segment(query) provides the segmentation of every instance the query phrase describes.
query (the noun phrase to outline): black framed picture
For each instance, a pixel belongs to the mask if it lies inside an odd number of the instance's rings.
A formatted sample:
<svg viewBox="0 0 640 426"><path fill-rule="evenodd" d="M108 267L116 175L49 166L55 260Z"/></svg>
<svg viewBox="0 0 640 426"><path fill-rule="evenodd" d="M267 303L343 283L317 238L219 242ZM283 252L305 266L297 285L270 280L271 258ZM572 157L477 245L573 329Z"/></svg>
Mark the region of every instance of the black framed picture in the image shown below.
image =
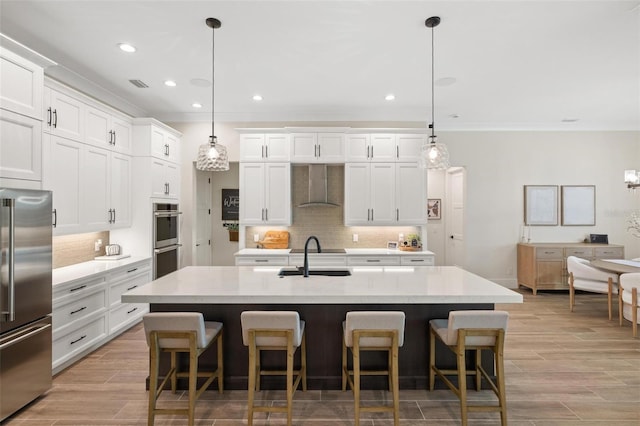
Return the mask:
<svg viewBox="0 0 640 426"><path fill-rule="evenodd" d="M222 221L231 220L239 220L239 189L222 189Z"/></svg>

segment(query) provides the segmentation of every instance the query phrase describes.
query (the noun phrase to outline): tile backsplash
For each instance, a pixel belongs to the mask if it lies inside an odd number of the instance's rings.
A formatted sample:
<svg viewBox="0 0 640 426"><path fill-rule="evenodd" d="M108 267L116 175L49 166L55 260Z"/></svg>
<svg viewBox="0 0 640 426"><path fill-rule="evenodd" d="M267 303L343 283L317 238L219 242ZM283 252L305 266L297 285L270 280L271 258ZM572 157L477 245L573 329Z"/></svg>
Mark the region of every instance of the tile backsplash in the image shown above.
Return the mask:
<svg viewBox="0 0 640 426"><path fill-rule="evenodd" d="M297 207L308 200L308 166L292 166L292 226L286 227L246 227L245 247L252 248L257 246L253 239L253 235L257 233L262 239L266 231L272 229L287 229L290 234L289 248L303 248L306 240L311 234L317 236L323 248L386 248L388 241L397 241L399 232L405 235L412 233L420 233L419 227L406 226L400 227L376 227L370 226L348 227L343 225L344 219L344 165L327 166L327 177L328 201L339 205L339 207L316 206L308 207ZM358 242L353 242L353 234L358 234Z"/></svg>
<svg viewBox="0 0 640 426"><path fill-rule="evenodd" d="M88 261L93 260L95 257L105 255L105 245L109 244L110 235L108 231L100 232L59 236L53 237L53 268L57 268ZM100 251L96 252L94 249L96 240L102 240L102 245Z"/></svg>

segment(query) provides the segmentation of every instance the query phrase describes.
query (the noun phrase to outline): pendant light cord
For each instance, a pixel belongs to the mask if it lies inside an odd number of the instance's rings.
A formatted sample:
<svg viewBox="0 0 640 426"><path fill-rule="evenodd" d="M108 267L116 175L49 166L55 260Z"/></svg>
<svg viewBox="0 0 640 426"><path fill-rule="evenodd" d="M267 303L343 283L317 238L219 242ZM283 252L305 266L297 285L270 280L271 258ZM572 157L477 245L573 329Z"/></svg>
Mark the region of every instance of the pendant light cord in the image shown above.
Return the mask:
<svg viewBox="0 0 640 426"><path fill-rule="evenodd" d="M211 136L211 146L215 146L214 120L215 100L215 82L214 84L215 78L215 28L212 27L212 83L211 81L212 87L212 103Z"/></svg>
<svg viewBox="0 0 640 426"><path fill-rule="evenodd" d="M431 104L432 108L431 112L432 118L431 125L431 129L432 143L435 143L435 138L434 129L435 125L434 114L435 107L434 96L434 25L431 28L432 33L431 48L431 87L432 91L431 94L432 100Z"/></svg>

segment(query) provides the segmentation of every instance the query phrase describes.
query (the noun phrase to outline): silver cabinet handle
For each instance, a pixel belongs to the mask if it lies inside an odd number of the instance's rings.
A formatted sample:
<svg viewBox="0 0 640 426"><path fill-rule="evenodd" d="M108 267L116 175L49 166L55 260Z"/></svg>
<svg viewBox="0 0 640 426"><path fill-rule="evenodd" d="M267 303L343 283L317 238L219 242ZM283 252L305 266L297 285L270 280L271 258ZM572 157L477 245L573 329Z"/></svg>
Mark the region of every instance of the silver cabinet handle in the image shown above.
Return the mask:
<svg viewBox="0 0 640 426"><path fill-rule="evenodd" d="M374 210L372 207L371 212L371 221L374 221Z"/></svg>
<svg viewBox="0 0 640 426"><path fill-rule="evenodd" d="M50 126L52 125L52 110L50 106L47 110L47 114L48 116L47 121L47 125Z"/></svg>
<svg viewBox="0 0 640 426"><path fill-rule="evenodd" d="M269 157L268 150L268 146L265 146L265 158L268 158Z"/></svg>
<svg viewBox="0 0 640 426"><path fill-rule="evenodd" d="M171 251L178 249L177 248L182 246L182 244L177 244L173 245L159 249L154 249L154 253L157 254L159 254Z"/></svg>
<svg viewBox="0 0 640 426"><path fill-rule="evenodd" d="M52 224L53 228L56 228L57 226L57 209L53 209L52 213L53 215Z"/></svg>
<svg viewBox="0 0 640 426"><path fill-rule="evenodd" d="M265 208L265 221L268 221L268 208Z"/></svg>
<svg viewBox="0 0 640 426"><path fill-rule="evenodd" d="M396 209L396 221L399 221L399 209Z"/></svg>
<svg viewBox="0 0 640 426"><path fill-rule="evenodd" d="M113 219L112 223L116 223L116 209L113 209Z"/></svg>
<svg viewBox="0 0 640 426"><path fill-rule="evenodd" d="M52 124L54 128L57 128L57 110L53 110L53 124Z"/></svg>
<svg viewBox="0 0 640 426"><path fill-rule="evenodd" d="M113 223L112 220L112 209L109 209L108 212L109 217L108 222L109 223Z"/></svg>
<svg viewBox="0 0 640 426"><path fill-rule="evenodd" d="M15 320L15 199L2 199L2 207L8 207L9 211L9 219L8 223L9 235L9 244L7 256L8 276L7 307L9 311L1 313L8 315L8 321L10 322ZM3 316L0 316L0 322L3 322Z"/></svg>
<svg viewBox="0 0 640 426"><path fill-rule="evenodd" d="M396 146L396 158L399 159L399 148L400 147Z"/></svg>

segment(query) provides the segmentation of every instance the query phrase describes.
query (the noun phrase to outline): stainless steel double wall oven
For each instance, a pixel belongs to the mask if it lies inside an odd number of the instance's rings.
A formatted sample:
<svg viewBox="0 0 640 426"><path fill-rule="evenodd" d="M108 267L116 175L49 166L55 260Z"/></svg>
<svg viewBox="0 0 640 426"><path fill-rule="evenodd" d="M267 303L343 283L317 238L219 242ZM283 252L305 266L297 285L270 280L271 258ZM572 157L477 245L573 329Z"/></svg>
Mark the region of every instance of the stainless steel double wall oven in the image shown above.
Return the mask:
<svg viewBox="0 0 640 426"><path fill-rule="evenodd" d="M180 239L179 235L180 231L180 216L179 205L171 203L155 203L153 209L154 269L154 279L161 277L179 269L180 259Z"/></svg>

